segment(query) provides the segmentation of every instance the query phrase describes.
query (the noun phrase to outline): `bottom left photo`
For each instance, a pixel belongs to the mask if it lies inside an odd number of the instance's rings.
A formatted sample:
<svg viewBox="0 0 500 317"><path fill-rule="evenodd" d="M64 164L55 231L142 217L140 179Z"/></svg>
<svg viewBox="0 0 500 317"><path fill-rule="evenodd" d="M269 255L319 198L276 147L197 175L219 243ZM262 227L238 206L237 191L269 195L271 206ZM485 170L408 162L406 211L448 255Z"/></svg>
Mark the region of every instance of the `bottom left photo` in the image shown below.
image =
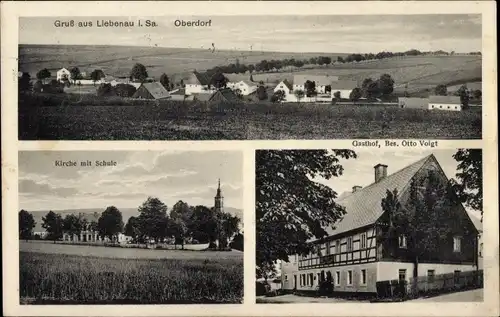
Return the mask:
<svg viewBox="0 0 500 317"><path fill-rule="evenodd" d="M19 288L20 304L166 304L243 303L243 153L239 151L19 151Z"/></svg>

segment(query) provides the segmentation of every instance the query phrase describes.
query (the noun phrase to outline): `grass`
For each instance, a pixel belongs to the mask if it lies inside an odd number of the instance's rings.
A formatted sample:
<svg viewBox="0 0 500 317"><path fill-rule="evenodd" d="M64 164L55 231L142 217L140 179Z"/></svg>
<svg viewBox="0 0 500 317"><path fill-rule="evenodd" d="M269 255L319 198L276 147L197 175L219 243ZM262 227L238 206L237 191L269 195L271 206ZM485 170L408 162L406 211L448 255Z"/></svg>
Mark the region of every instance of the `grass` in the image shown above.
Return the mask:
<svg viewBox="0 0 500 317"><path fill-rule="evenodd" d="M151 101L108 99L100 99L94 96L70 96L64 94L59 96L47 96L35 97L28 95L20 97L19 122L19 139L24 140L236 140L287 139L415 138L464 139L481 139L481 109L475 109L459 112L435 111L415 109L402 109L392 106L366 105L296 104L230 104L208 105L201 103L187 103L167 101Z"/></svg>
<svg viewBox="0 0 500 317"><path fill-rule="evenodd" d="M126 259L56 254L34 253L20 251L20 304L145 304L202 303L241 303L243 296L243 264L241 260L229 259Z"/></svg>

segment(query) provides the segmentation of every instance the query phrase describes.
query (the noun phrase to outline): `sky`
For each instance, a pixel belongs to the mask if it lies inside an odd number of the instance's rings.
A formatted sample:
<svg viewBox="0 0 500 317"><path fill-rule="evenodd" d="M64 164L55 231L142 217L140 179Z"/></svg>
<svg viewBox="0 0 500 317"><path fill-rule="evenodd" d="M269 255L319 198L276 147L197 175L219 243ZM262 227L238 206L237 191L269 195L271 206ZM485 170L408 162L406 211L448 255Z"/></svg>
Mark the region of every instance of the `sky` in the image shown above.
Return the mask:
<svg viewBox="0 0 500 317"><path fill-rule="evenodd" d="M376 150L374 151L361 151L355 150L357 157L356 159L340 159L340 163L343 167L344 171L342 176L332 178L329 180L318 178L317 181L330 187L340 195L345 192L352 192L352 186L359 186L366 187L374 182L374 166L380 163L387 165L387 175L390 175L415 162L433 153L441 167L448 178L456 178L457 169L457 161L451 156L456 153L456 149L447 150L439 149L441 150L426 150L396 151L392 152ZM480 213L469 209L467 210L479 218L480 218Z"/></svg>
<svg viewBox="0 0 500 317"><path fill-rule="evenodd" d="M482 23L480 15L426 14L428 15L355 15L281 16L262 15L258 16L194 16L132 17L21 17L19 23L19 43L24 44L120 45L173 47L184 48L207 48L213 44L219 49L253 51L308 52L343 53L363 53L384 51L403 51L411 49L427 50L440 50L462 52L481 51ZM96 28L97 20L110 20L117 21L133 21L151 19L159 25L155 28L134 27L130 28ZM210 27L176 27L173 22L178 19L212 21ZM72 19L76 22L92 21L93 27L58 28L54 25L56 20L67 21Z"/></svg>
<svg viewBox="0 0 500 317"><path fill-rule="evenodd" d="M151 195L163 201L170 209L179 199L191 205L213 206L219 177L225 206L242 209L243 189L242 183L243 155L238 151L168 151L164 152L152 151L20 151L19 156L19 208L30 211L41 210L54 210L92 208L104 208L111 205L121 208L137 208ZM55 160L74 161L109 161L113 160L117 162L117 167L55 167Z"/></svg>

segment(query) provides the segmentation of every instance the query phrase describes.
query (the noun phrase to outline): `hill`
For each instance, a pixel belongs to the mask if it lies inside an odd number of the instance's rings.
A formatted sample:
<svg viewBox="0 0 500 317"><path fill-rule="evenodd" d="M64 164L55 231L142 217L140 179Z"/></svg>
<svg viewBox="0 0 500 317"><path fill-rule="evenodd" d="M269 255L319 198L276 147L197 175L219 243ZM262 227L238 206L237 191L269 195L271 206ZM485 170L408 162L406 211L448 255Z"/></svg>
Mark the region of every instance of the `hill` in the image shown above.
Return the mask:
<svg viewBox="0 0 500 317"><path fill-rule="evenodd" d="M87 217L88 219L92 219L95 212L98 216L105 210L101 208L88 208L86 209L57 210L53 210L55 213L59 213L64 218L66 215L73 214L77 215L81 213ZM33 215L36 225L33 232L42 232L46 230L42 226L42 219L48 212L48 210L30 211ZM138 216L138 208L118 208L122 214L124 224L126 224L129 218L133 216ZM224 207L224 211L236 216L241 220L241 224L243 224L243 211L240 209L229 207Z"/></svg>

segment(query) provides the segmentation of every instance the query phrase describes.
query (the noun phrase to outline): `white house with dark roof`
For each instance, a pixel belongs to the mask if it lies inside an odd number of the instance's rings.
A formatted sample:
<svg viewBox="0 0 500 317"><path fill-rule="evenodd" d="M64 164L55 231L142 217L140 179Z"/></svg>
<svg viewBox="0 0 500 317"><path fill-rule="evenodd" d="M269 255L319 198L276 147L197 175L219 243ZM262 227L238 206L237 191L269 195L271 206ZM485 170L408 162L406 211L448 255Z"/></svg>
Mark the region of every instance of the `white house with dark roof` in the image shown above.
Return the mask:
<svg viewBox="0 0 500 317"><path fill-rule="evenodd" d="M339 80L335 81L332 81L330 85L331 89L331 97L334 98L336 93L339 92L340 94L340 98L343 99L349 99L351 93L353 89L358 87L358 85L357 81L349 80Z"/></svg>
<svg viewBox="0 0 500 317"><path fill-rule="evenodd" d="M234 90L239 90L243 96L246 96L256 91L258 87L257 84L254 83L249 81L241 80L241 81L235 84L230 88Z"/></svg>
<svg viewBox="0 0 500 317"><path fill-rule="evenodd" d="M185 95L199 94L206 93L211 94L215 92L215 88L210 87L210 80L205 75L195 71L188 76L188 79L184 82L185 86Z"/></svg>
<svg viewBox="0 0 500 317"><path fill-rule="evenodd" d="M431 110L438 110L457 111L461 111L462 109L462 104L459 96L442 96L432 95L434 96L429 96L429 100L428 109Z"/></svg>
<svg viewBox="0 0 500 317"><path fill-rule="evenodd" d="M449 181L434 155L429 155L392 174L387 174L388 166L383 164L374 165L374 181L365 187L354 186L351 193L342 195L336 202L345 208L346 214L333 226L324 227L328 235L324 238L310 241L315 251L307 255L289 255L289 262L281 262L282 285L284 290L316 291L322 282L332 283L334 292L363 293L377 293L376 282L392 280L403 280L410 281L413 275L414 266L411 250L407 249L406 236L400 233L396 241L384 242L377 238L381 232L388 229L388 216L382 208L381 203L387 192L397 190L400 203L404 206L408 203L410 185L413 180L421 180L430 171L434 171L442 183ZM450 208L449 221L442 224L452 229L449 237L440 241L440 252L419 256L418 275L430 278L440 274L474 271L477 260L477 242L478 232L462 204L458 203Z"/></svg>
<svg viewBox="0 0 500 317"><path fill-rule="evenodd" d="M68 81L71 77L71 74L69 70L65 68L62 68L56 72L56 80L60 82L64 80L64 79L68 79Z"/></svg>
<svg viewBox="0 0 500 317"><path fill-rule="evenodd" d="M299 74L294 76L293 81L293 90L301 90L305 91L305 84L308 80L315 83L316 90L318 94L330 93L332 82L340 80L338 76L320 75Z"/></svg>

